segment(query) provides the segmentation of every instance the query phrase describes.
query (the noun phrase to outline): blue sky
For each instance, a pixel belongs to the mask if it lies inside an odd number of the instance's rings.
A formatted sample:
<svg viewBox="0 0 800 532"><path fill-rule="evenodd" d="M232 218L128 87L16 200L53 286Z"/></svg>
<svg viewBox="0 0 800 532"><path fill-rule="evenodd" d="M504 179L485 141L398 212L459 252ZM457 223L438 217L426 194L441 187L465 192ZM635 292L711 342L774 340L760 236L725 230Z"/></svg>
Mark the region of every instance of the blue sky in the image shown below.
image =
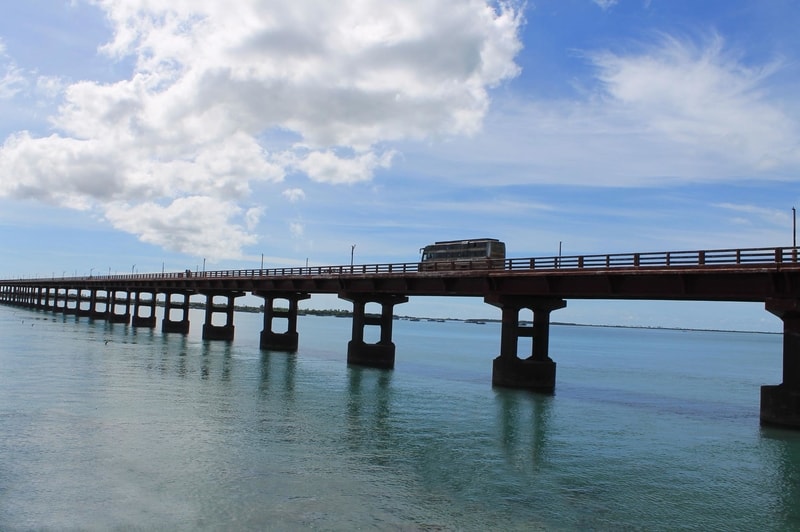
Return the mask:
<svg viewBox="0 0 800 532"><path fill-rule="evenodd" d="M792 242L792 206L799 206L800 140L800 4L791 0L556 0L499 3L480 0L425 0L398 2L238 1L234 6L210 0L180 0L158 3L141 0L28 1L3 6L0 30L0 277L197 269L255 268L294 265L349 264L352 244L356 263L415 262L421 246L436 240L489 236L505 240L510 257L568 254L789 246ZM552 319L588 323L778 329L781 323L757 305L572 301ZM494 317L497 311L476 300L413 299L396 312L447 317ZM314 298L308 306L348 307L334 298Z"/></svg>

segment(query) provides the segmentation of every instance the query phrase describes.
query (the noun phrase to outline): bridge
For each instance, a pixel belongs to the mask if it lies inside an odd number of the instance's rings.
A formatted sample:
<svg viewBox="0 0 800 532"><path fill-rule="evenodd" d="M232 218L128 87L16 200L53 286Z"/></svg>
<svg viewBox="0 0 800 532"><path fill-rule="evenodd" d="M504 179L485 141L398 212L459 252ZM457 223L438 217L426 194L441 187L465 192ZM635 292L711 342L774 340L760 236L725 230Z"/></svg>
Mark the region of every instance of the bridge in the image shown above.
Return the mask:
<svg viewBox="0 0 800 532"><path fill-rule="evenodd" d="M204 340L234 340L234 300L249 293L265 300L260 345L263 350L297 351L299 335L297 329L298 303L314 294L335 294L353 304L352 335L347 347L347 363L388 369L394 367L395 351L392 335L393 307L408 301L408 296L481 296L485 302L501 309L500 354L493 360L493 385L552 393L555 388L556 363L549 356L550 314L566 306L567 299L662 300L763 302L766 309L783 321L783 383L761 387L761 423L800 428L800 266L797 247L771 248L707 250L505 259L494 267L466 262L410 263L321 266L290 268L181 272L0 280L0 303L151 328L156 327L156 303L163 304L162 332L188 334L190 297L205 297ZM365 343L365 326L378 326L381 334L378 343ZM519 338L532 337L530 354L519 355ZM532 326L520 321L520 311L532 310ZM366 313L367 304L379 304L379 314ZM276 321L285 324L285 332L275 332Z"/></svg>

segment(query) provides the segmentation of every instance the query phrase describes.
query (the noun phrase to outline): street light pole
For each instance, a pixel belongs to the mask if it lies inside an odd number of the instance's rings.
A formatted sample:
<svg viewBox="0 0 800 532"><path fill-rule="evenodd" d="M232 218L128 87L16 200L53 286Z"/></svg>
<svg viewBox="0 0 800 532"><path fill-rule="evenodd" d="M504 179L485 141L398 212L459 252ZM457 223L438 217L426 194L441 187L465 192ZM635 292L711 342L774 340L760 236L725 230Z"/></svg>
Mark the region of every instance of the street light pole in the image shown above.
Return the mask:
<svg viewBox="0 0 800 532"><path fill-rule="evenodd" d="M354 257L354 250L356 246L356 244L352 244L354 245L351 245L351 268L353 267Z"/></svg>
<svg viewBox="0 0 800 532"><path fill-rule="evenodd" d="M558 263L557 267L560 267L561 262L562 248L562 241L559 241L558 256Z"/></svg>
<svg viewBox="0 0 800 532"><path fill-rule="evenodd" d="M797 247L796 238L796 208L792 206L793 216L793 247Z"/></svg>

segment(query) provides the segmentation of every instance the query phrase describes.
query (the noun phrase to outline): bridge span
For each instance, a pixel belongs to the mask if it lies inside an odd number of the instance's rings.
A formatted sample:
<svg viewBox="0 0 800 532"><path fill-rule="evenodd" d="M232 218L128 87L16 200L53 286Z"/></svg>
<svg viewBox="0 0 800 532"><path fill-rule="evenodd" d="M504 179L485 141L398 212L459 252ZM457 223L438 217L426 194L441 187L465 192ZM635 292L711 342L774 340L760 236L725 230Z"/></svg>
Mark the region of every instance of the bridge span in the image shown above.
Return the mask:
<svg viewBox="0 0 800 532"><path fill-rule="evenodd" d="M492 268L471 263L449 262L431 264L405 263L182 272L0 280L0 303L152 328L157 325L156 307L163 305L162 332L188 334L190 297L199 296L205 299L204 340L234 340L234 301L248 292L265 300L260 345L265 350L296 351L298 346L297 316L299 302L315 294L335 294L353 304L352 335L347 347L347 363L388 369L394 366L395 346L392 340L393 307L408 301L408 296L481 296L485 302L500 308L502 318L499 354L493 361L493 384L550 393L555 389L556 364L549 354L550 313L566 306L567 299L667 300L764 302L766 309L783 321L783 383L761 387L761 423L800 428L800 266L797 247L712 250L522 258L510 258ZM364 342L366 325L380 328L380 340L376 343ZM519 338L532 337L531 354L518 354ZM533 312L532 326L520 323L520 311L527 309ZM372 302L380 306L380 314L368 314L365 307ZM276 332L276 320L284 324L286 332ZM214 322L221 313L224 324Z"/></svg>

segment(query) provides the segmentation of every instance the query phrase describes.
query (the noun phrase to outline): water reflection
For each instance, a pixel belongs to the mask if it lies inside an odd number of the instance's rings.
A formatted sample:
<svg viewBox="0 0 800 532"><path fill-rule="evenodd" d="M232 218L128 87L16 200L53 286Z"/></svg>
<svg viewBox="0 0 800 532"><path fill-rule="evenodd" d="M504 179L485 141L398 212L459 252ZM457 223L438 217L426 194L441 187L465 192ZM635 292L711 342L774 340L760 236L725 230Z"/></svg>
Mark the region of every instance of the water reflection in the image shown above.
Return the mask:
<svg viewBox="0 0 800 532"><path fill-rule="evenodd" d="M201 357L202 363L201 370L201 374L204 379L208 378L212 370L212 364L221 365L221 368L218 369L221 382L230 382L231 367L232 347L231 342L209 341L207 340L202 343Z"/></svg>
<svg viewBox="0 0 800 532"><path fill-rule="evenodd" d="M347 441L352 449L362 449L365 442L370 442L375 447L385 448L392 437L391 416L391 408L392 394L391 387L392 371L378 369L350 366L347 371L348 381L348 390L346 406L347 432Z"/></svg>
<svg viewBox="0 0 800 532"><path fill-rule="evenodd" d="M782 523L792 523L800 530L800 432L770 427L761 427L761 435L770 452L768 456L768 467L775 467L772 490L776 492L776 499L781 501L781 506L778 517Z"/></svg>
<svg viewBox="0 0 800 532"><path fill-rule="evenodd" d="M553 397L539 394L535 394L522 390L512 390L496 389L495 394L500 424L500 442L507 459L514 464L535 470L542 466L547 461L548 431L552 409Z"/></svg>
<svg viewBox="0 0 800 532"><path fill-rule="evenodd" d="M270 391L275 385L275 381L279 382L278 388L287 402L293 402L295 395L297 364L297 359L296 354L292 353L264 351L261 354L260 377L258 387L259 394L264 397L268 395Z"/></svg>

